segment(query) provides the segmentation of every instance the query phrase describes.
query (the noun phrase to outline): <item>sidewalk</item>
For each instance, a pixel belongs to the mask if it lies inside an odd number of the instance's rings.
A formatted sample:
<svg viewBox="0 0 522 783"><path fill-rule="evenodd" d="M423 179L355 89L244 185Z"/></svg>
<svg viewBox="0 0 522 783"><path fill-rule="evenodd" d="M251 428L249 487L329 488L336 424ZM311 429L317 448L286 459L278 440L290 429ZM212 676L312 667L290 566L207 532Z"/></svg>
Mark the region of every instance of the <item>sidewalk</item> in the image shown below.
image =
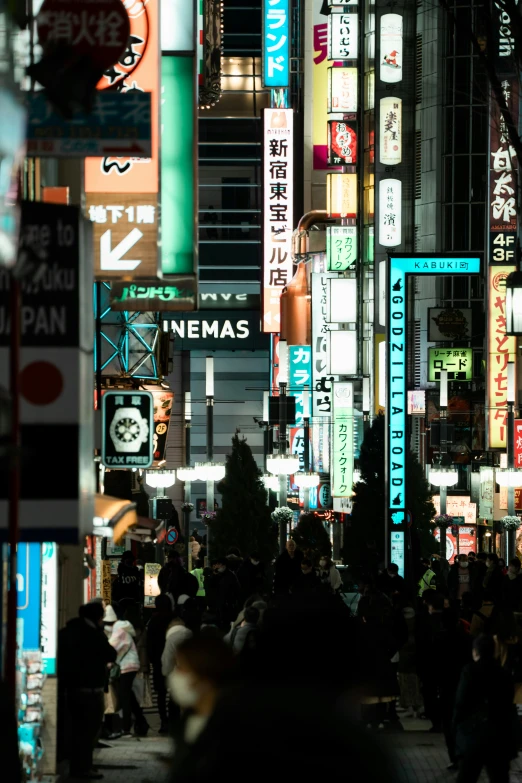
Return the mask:
<svg viewBox="0 0 522 783"><path fill-rule="evenodd" d="M110 741L103 740L103 743L111 747L97 749L95 753L94 762L99 771L104 775L103 783L166 783L168 778L169 760L171 753L171 743L170 739L158 734L157 730L159 723L153 716L147 715L151 728L146 738L133 738Z"/></svg>

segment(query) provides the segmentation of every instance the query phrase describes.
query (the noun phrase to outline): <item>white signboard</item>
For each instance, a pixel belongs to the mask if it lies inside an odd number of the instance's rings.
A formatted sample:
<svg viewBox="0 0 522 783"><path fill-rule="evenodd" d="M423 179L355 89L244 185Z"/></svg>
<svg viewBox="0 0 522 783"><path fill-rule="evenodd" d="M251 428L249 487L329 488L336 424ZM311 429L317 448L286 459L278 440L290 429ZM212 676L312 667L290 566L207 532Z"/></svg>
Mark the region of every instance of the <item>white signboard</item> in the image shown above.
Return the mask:
<svg viewBox="0 0 522 783"><path fill-rule="evenodd" d="M345 13L342 8L334 8L328 18L329 31L328 52L328 60L343 60L356 59L358 56L358 13Z"/></svg>
<svg viewBox="0 0 522 783"><path fill-rule="evenodd" d="M329 324L330 300L329 280L338 277L336 273L324 273L312 273L312 418L330 418L332 407L333 384L336 378L328 372L330 349L330 333L332 329L337 329L337 324ZM315 448L313 454L318 454Z"/></svg>
<svg viewBox="0 0 522 783"><path fill-rule="evenodd" d="M459 516L464 517L465 524L476 524L477 518L477 503L470 503L470 496L458 496L447 496L446 503L446 514L453 516ZM432 500L436 510L436 514L440 515L440 495L433 495Z"/></svg>
<svg viewBox="0 0 522 783"><path fill-rule="evenodd" d="M338 382L334 384L334 412L332 426L333 430L332 445L333 450L332 457L332 497L348 497L352 495L354 461L354 399L352 383Z"/></svg>
<svg viewBox="0 0 522 783"><path fill-rule="evenodd" d="M57 544L52 542L44 542L42 546L41 591L41 609L40 630L42 657L44 668L44 673L48 675L57 675L57 620L58 604L57 591L58 569Z"/></svg>
<svg viewBox="0 0 522 783"><path fill-rule="evenodd" d="M293 111L289 109L264 109L264 175L263 179L264 195L264 260L263 283L263 332L280 332L280 295L292 276L293 186Z"/></svg>
<svg viewBox="0 0 522 783"><path fill-rule="evenodd" d="M357 90L358 80L358 73L356 68L333 67L328 69L328 100L327 109L328 113L352 113L357 112L358 106L358 94Z"/></svg>
<svg viewBox="0 0 522 783"><path fill-rule="evenodd" d="M194 50L195 43L194 36L194 11L193 4L184 0L169 0L160 3L161 15L161 48L164 53L179 51L189 52ZM137 0L135 6L143 6L147 4L142 0ZM126 0L125 7L132 5L132 1Z"/></svg>
<svg viewBox="0 0 522 783"><path fill-rule="evenodd" d="M390 562L395 563L398 567L400 576L404 577L405 554L404 537L404 532L400 531L391 531L391 547Z"/></svg>
<svg viewBox="0 0 522 783"><path fill-rule="evenodd" d="M380 100L379 146L379 156L381 164L390 165L396 165L402 162L402 99L393 97L385 97Z"/></svg>
<svg viewBox="0 0 522 783"><path fill-rule="evenodd" d="M400 180L394 179L382 179L379 184L379 243L385 247L394 247L401 244L402 215L401 205L402 191L402 184Z"/></svg>
<svg viewBox="0 0 522 783"><path fill-rule="evenodd" d="M403 43L403 20L401 15L391 13L382 15L380 25L380 50L381 54L380 69L380 80L386 83L396 83L402 81Z"/></svg>

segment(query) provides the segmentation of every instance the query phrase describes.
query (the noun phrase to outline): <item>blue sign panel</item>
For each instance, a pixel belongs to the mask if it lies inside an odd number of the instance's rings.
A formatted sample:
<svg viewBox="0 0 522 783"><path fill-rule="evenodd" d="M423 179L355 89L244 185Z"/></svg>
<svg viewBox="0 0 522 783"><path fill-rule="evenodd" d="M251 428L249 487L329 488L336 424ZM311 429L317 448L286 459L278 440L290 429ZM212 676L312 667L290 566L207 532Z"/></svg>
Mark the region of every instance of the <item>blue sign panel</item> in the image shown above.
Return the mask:
<svg viewBox="0 0 522 783"><path fill-rule="evenodd" d="M271 88L285 88L289 86L290 74L290 15L289 0L263 0L263 50L262 54L263 70L263 86Z"/></svg>
<svg viewBox="0 0 522 783"><path fill-rule="evenodd" d="M41 588L41 545L37 543L21 543L18 545L16 582L17 586L17 638L20 648L24 650L40 650Z"/></svg>
<svg viewBox="0 0 522 783"><path fill-rule="evenodd" d="M310 413L312 373L311 346L301 345L291 345L288 347L289 355L289 394L295 397L296 401L295 422L297 426L302 426L304 419L304 409L303 390L308 388L308 411Z"/></svg>
<svg viewBox="0 0 522 783"><path fill-rule="evenodd" d="M387 288L387 347L386 362L387 384L386 414L387 426L386 462L387 468L387 511L388 523L394 526L404 525L406 521L407 496L406 475L407 433L406 421L407 411L407 361L408 351L407 306L407 275L465 274L480 274L481 261L477 256L446 257L436 256L389 256ZM400 540L394 531L396 547L401 547Z"/></svg>
<svg viewBox="0 0 522 783"><path fill-rule="evenodd" d="M151 157L151 94L137 90L122 93L105 90L96 92L92 113L87 114L78 108L71 119L67 119L54 109L42 92L26 94L28 109L27 136L27 155L34 157L69 157L114 156Z"/></svg>

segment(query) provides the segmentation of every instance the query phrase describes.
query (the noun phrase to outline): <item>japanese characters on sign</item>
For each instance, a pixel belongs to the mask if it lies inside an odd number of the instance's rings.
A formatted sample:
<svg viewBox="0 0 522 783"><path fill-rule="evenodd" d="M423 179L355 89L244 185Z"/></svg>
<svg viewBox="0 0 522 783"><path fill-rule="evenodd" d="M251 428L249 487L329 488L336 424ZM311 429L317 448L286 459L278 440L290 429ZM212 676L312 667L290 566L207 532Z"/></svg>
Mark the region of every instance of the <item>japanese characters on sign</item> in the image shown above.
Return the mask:
<svg viewBox="0 0 522 783"><path fill-rule="evenodd" d="M356 68L334 67L328 68L328 96L327 107L328 113L353 113L357 112L358 106L358 72Z"/></svg>
<svg viewBox="0 0 522 783"><path fill-rule="evenodd" d="M516 270L516 266L490 266L489 271L488 314L488 355L487 360L488 374L487 395L488 449L506 449L507 409L507 370L508 362L516 360L516 338L506 335L505 292L505 285L508 275Z"/></svg>
<svg viewBox="0 0 522 783"><path fill-rule="evenodd" d="M481 466L479 471L480 475L480 480L479 513L479 517L484 520L489 521L493 521L494 502L494 490L495 486L494 481L494 472L493 468L485 466Z"/></svg>
<svg viewBox="0 0 522 783"><path fill-rule="evenodd" d="M402 99L393 97L385 97L380 100L380 137L379 154L381 163L387 165L396 165L402 162Z"/></svg>
<svg viewBox="0 0 522 783"><path fill-rule="evenodd" d="M380 50L381 54L380 67L380 80L386 83L396 83L402 81L403 39L403 20L401 15L390 13L381 16L380 27Z"/></svg>
<svg viewBox="0 0 522 783"><path fill-rule="evenodd" d="M278 332L280 328L280 295L292 276L293 186L293 111L289 109L265 109L264 114L264 208L263 214L264 228L263 318L263 332Z"/></svg>
<svg viewBox="0 0 522 783"><path fill-rule="evenodd" d="M327 271L341 272L355 267L357 258L357 228L354 226L327 226L326 235L326 245Z"/></svg>
<svg viewBox="0 0 522 783"><path fill-rule="evenodd" d="M295 421L297 426L302 426L304 421L305 406L304 403L303 390L308 389L309 396L311 394L312 380L312 351L311 346L290 345L288 349L289 353L289 393L295 397L296 401ZM308 413L310 409L310 405L308 403Z"/></svg>
<svg viewBox="0 0 522 783"><path fill-rule="evenodd" d="M356 218L357 214L357 175L348 173L336 173L328 172L326 179L327 201L327 212L329 217L348 218Z"/></svg>
<svg viewBox="0 0 522 783"><path fill-rule="evenodd" d="M472 319L472 310L467 308L428 308L428 340L435 342L444 342L468 339L471 337Z"/></svg>
<svg viewBox="0 0 522 783"><path fill-rule="evenodd" d="M379 243L385 247L394 247L401 244L402 217L401 201L402 193L402 184L400 180L394 179L382 179L379 184Z"/></svg>
<svg viewBox="0 0 522 783"><path fill-rule="evenodd" d="M144 194L140 196L124 193L116 194L96 193L88 193L86 198L87 214L94 225L94 255L95 265L94 272L97 279L106 280L139 277L156 277L158 260L157 248L158 214L156 194Z"/></svg>
<svg viewBox="0 0 522 783"><path fill-rule="evenodd" d="M154 424L154 407L153 398L149 391L123 391L107 392L102 396L102 465L111 468L146 468L152 465L154 454L153 446Z"/></svg>
<svg viewBox="0 0 522 783"><path fill-rule="evenodd" d="M490 263L498 264L513 263L515 258L515 238L517 227L516 200L517 184L517 160L515 152L510 143L509 136L505 121L495 100L492 99L492 117L490 128ZM518 116L518 87L514 88L514 80L504 79L501 84L506 104L514 117Z"/></svg>
<svg viewBox="0 0 522 783"><path fill-rule="evenodd" d="M329 324L329 314L330 310L329 299L330 293L328 280L337 277L337 273L312 273L312 411L312 415L314 419L318 417L330 417L332 409L332 395L333 383L338 378L328 373L328 368L330 353L330 331L337 326ZM318 453L314 443L314 454Z"/></svg>
<svg viewBox="0 0 522 783"><path fill-rule="evenodd" d="M271 88L285 88L289 86L290 72L290 15L289 0L263 0L263 86Z"/></svg>
<svg viewBox="0 0 522 783"><path fill-rule="evenodd" d="M345 60L356 59L358 56L358 13L346 13L341 6L340 8L334 8L328 17L329 34L328 41L328 60Z"/></svg>
<svg viewBox="0 0 522 783"><path fill-rule="evenodd" d="M454 496L448 495L446 499L446 511L447 515L464 517L465 524L476 524L477 512L477 504L470 502L470 496ZM438 516L440 513L440 495L434 495L432 499Z"/></svg>
<svg viewBox="0 0 522 783"><path fill-rule="evenodd" d="M472 348L437 348L429 347L428 374L429 382L440 381L440 374L441 370L447 370L447 377L449 381L471 381L473 376L472 357Z"/></svg>
<svg viewBox="0 0 522 783"><path fill-rule="evenodd" d="M522 419L516 419L514 423L515 425L514 452L514 466L519 469L522 468Z"/></svg>
<svg viewBox="0 0 522 783"><path fill-rule="evenodd" d="M328 166L340 166L357 163L357 120L328 120Z"/></svg>
<svg viewBox="0 0 522 783"><path fill-rule="evenodd" d="M333 430L332 447L333 451L332 458L332 497L348 497L352 495L354 459L354 435L353 430L354 414L353 383L337 382L334 385L334 394L332 426Z"/></svg>

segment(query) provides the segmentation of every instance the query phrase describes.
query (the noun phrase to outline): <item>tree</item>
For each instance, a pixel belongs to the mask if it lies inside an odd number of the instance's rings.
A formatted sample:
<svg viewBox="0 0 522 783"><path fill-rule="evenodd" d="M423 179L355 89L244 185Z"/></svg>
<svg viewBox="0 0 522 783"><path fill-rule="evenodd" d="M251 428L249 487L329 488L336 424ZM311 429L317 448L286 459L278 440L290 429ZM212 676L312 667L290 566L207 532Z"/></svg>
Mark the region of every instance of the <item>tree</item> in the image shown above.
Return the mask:
<svg viewBox="0 0 522 783"><path fill-rule="evenodd" d="M304 553L308 557L313 561L317 561L320 555L325 554L329 556L331 553L331 544L329 536L321 518L312 512L301 514L297 526L292 532L292 537L298 546Z"/></svg>
<svg viewBox="0 0 522 783"><path fill-rule="evenodd" d="M345 533L345 559L350 563L362 566L372 571L384 558L385 524L385 419L382 414L375 418L362 443L359 460L361 479L354 487L355 492L351 522ZM412 520L411 532L414 550L420 548L425 554L436 551L437 545L432 533L431 520L435 513L435 509L431 499L430 489L417 458L412 452L408 451L406 463L408 495L406 501Z"/></svg>
<svg viewBox="0 0 522 783"><path fill-rule="evenodd" d="M222 508L218 509L215 519L209 522L211 538L211 556L224 556L231 547L238 547L244 557L254 551L258 551L265 562L269 562L277 550L277 532L272 522L267 502L267 493L261 479L261 473L245 438L239 436L238 429L232 439L232 450L226 460L226 474L218 489L222 496Z"/></svg>

